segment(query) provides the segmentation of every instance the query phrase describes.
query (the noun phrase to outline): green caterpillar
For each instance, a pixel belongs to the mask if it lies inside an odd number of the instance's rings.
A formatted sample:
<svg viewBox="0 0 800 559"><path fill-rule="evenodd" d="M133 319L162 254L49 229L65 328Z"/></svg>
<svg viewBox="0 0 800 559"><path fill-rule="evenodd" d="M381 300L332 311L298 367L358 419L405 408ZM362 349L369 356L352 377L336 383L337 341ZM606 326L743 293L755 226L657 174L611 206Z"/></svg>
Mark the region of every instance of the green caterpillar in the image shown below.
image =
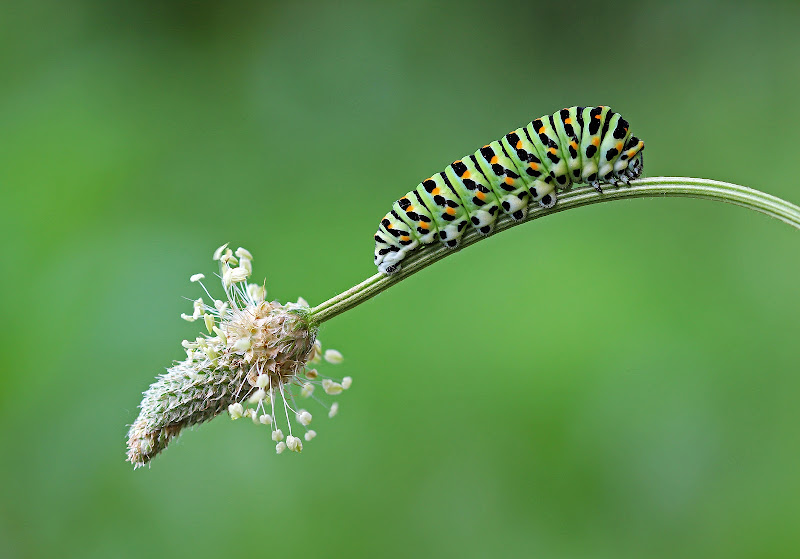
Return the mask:
<svg viewBox="0 0 800 559"><path fill-rule="evenodd" d="M395 202L390 212L383 218L375 235L375 262L380 272L391 274L399 270L403 259L420 245L431 244L437 239L450 248L456 248L468 222L482 235L490 235L500 210L517 221L525 218L531 201L549 209L556 204L556 191L570 189L573 183L588 183L601 192L601 184L620 185L639 177L643 170L643 141L630 134L628 122L606 106L565 108L549 116L543 116L447 166L445 170L421 182L417 187Z"/></svg>

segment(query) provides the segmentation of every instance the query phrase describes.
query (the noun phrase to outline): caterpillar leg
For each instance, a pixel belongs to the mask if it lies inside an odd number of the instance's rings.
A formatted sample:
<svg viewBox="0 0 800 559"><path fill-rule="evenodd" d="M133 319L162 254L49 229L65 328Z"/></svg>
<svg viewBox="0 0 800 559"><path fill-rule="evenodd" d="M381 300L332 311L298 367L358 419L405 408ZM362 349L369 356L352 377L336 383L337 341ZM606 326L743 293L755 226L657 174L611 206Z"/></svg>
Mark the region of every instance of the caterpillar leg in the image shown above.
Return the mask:
<svg viewBox="0 0 800 559"><path fill-rule="evenodd" d="M598 193L602 194L603 192L602 188L600 185L599 181L596 180L589 183Z"/></svg>
<svg viewBox="0 0 800 559"><path fill-rule="evenodd" d="M527 207L529 200L527 191L526 191L515 194L511 193L506 195L501 202L502 209L515 221L522 221L527 215Z"/></svg>
<svg viewBox="0 0 800 559"><path fill-rule="evenodd" d="M488 211L481 210L477 210L472 213L470 220L476 230L482 235L488 235L492 233L494 228L494 223L496 218L494 214ZM495 214L497 208L495 206Z"/></svg>
<svg viewBox="0 0 800 559"><path fill-rule="evenodd" d="M557 201L556 191L554 190L541 198L538 202L541 207L547 209L554 207Z"/></svg>

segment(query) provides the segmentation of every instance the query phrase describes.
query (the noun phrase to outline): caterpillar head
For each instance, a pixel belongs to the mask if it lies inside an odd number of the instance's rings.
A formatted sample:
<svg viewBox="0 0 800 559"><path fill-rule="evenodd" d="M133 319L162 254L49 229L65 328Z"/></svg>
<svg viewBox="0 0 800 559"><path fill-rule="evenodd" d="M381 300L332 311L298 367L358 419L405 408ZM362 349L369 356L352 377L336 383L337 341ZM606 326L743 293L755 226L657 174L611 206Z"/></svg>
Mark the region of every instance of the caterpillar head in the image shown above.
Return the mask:
<svg viewBox="0 0 800 559"><path fill-rule="evenodd" d="M396 247L378 242L376 242L375 255L374 262L380 272L390 275L398 271L401 267L400 262L405 255L405 252L401 251Z"/></svg>

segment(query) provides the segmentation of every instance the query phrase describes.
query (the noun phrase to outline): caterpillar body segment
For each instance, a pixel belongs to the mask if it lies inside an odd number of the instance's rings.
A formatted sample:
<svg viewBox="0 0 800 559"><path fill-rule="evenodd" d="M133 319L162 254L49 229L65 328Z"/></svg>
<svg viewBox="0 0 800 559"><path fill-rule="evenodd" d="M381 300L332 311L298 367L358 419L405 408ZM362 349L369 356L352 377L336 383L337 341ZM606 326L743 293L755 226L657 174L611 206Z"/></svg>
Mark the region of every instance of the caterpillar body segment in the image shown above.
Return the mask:
<svg viewBox="0 0 800 559"><path fill-rule="evenodd" d="M575 106L537 119L449 165L445 170L430 177L397 201L381 221L375 236L374 261L381 273L391 274L399 270L405 256L419 247L438 241L451 248L456 248L468 225L483 235L490 234L501 212L518 221L525 218L531 202L547 209L555 205L558 191L568 190L574 183L589 183L602 193L601 184L626 184L642 174L644 142L632 134L626 120L606 106L584 107Z"/></svg>
<svg viewBox="0 0 800 559"><path fill-rule="evenodd" d="M530 196L531 201L539 202L554 190L554 176L542 162L539 150L534 145L527 130L520 128L507 134L501 141L504 151L509 154L509 158L515 166ZM523 219L527 213L527 206L523 212ZM546 202L541 204L548 207ZM512 218L517 218L513 214Z"/></svg>
<svg viewBox="0 0 800 559"><path fill-rule="evenodd" d="M607 107L586 107L583 111L583 126L580 146L581 150L582 166L581 174L583 182L591 184L597 188L599 184L598 175L600 147L601 143L601 133L602 127L605 117L610 109Z"/></svg>
<svg viewBox="0 0 800 559"><path fill-rule="evenodd" d="M567 109L563 109L558 113L559 118L553 118L554 127L559 137L562 155L565 159L569 178L573 183L581 182L581 165L580 144L581 140L576 131L581 130L582 114L584 107L572 107Z"/></svg>
<svg viewBox="0 0 800 559"><path fill-rule="evenodd" d="M555 180L555 184L556 188L567 189L571 184L570 174L567 166L566 159L563 154L560 144L560 139L555 130L555 122L552 116L546 116L533 120L530 127L532 142L541 155L541 159L545 162Z"/></svg>
<svg viewBox="0 0 800 559"><path fill-rule="evenodd" d="M439 239L442 243L451 248L456 248L466 226L469 221L469 216L465 208L444 172L440 172L423 181L416 190L423 202L429 209L437 226Z"/></svg>
<svg viewBox="0 0 800 559"><path fill-rule="evenodd" d="M463 160L456 161L445 169L445 174L456 192L470 217L470 223L480 234L486 235L492 232L497 213L500 207L500 203L495 194L480 171L478 171L473 161L468 157Z"/></svg>
<svg viewBox="0 0 800 559"><path fill-rule="evenodd" d="M412 191L397 201L392 208L395 214L399 215L401 220L409 227L412 236L420 243L425 244L429 244L438 239L438 231L432 215L419 197L416 191Z"/></svg>
<svg viewBox="0 0 800 559"><path fill-rule="evenodd" d="M630 134L627 121L618 114L610 111L606 116L603 127L604 131L602 138L600 149L600 163L597 174L601 177L601 181L616 184L616 175L614 171L614 164L618 160L622 153L626 142Z"/></svg>
<svg viewBox="0 0 800 559"><path fill-rule="evenodd" d="M527 208L530 200L527 186L520 171L507 154L504 148L499 141L495 141L477 150L472 157L476 161L488 183L499 201L502 211L517 221L525 218L527 214Z"/></svg>

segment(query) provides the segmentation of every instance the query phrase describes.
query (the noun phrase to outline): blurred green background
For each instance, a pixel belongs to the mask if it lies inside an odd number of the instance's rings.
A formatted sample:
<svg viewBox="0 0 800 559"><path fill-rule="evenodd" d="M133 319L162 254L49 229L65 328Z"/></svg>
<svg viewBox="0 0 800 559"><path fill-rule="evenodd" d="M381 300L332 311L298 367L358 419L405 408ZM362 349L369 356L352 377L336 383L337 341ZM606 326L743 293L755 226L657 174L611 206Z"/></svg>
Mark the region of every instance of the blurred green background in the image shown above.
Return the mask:
<svg viewBox="0 0 800 559"><path fill-rule="evenodd" d="M178 319L198 294L188 275L215 271L209 254L226 240L255 253L255 277L266 276L270 297L318 303L374 273L372 233L391 202L447 163L533 118L573 104L606 104L623 113L647 144L645 174L698 176L738 182L800 203L795 161L800 140L800 7L797 2L398 2L77 2L3 3L0 15L0 171L4 249L0 378L0 557L340 557L796 557L800 555L800 380L798 373L799 235L786 225L737 207L693 200L640 200L587 207L520 227L453 256L323 326L320 338L346 355L338 373L355 377L337 418L316 425L319 436L299 455L276 456L265 429L221 418L185 434L148 468L135 471L124 461L126 426L134 420L141 393L172 360L184 356L179 342L198 328Z"/></svg>

